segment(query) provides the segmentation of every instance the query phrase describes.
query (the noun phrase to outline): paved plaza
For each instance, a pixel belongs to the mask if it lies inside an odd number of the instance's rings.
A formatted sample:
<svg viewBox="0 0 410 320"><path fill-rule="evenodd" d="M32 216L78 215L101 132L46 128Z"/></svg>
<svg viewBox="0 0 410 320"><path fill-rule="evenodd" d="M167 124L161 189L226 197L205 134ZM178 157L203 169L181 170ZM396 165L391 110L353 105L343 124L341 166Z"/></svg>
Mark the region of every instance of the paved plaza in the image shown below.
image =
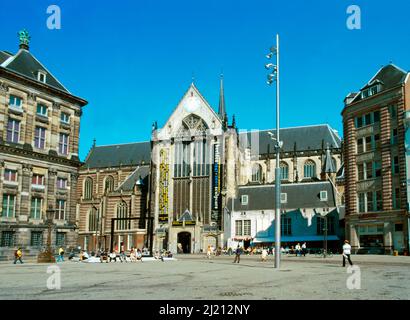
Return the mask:
<svg viewBox="0 0 410 320"><path fill-rule="evenodd" d="M410 299L410 257L376 256L352 256L353 262L360 267L360 289L348 289L347 280L352 274L347 274L347 268L342 268L340 255L325 259L318 257L283 257L281 270L274 270L272 256L266 263L260 262L260 256L243 256L239 264L232 264L234 256L218 256L208 260L202 255L179 255L175 261L146 261L142 263L99 263L93 264L69 262L58 264L61 270L61 290L51 290L47 288L47 279L53 275L47 273L48 265L32 263L17 265L6 263L0 263L0 299L131 299L168 300L191 299L214 299L218 300L231 299L249 300L282 299Z"/></svg>

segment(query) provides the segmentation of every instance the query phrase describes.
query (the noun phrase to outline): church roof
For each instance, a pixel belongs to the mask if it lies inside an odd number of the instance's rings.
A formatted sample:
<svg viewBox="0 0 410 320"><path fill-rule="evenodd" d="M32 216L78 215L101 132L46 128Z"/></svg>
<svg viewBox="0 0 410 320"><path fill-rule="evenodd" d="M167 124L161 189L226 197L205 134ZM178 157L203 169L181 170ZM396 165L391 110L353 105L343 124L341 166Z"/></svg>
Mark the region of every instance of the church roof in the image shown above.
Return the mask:
<svg viewBox="0 0 410 320"><path fill-rule="evenodd" d="M151 146L149 141L145 142L122 144L118 144L103 146L96 146L92 148L82 168L105 168L125 166L135 166L143 164L149 164L151 157Z"/></svg>
<svg viewBox="0 0 410 320"><path fill-rule="evenodd" d="M144 166L140 166L131 173L126 179L119 187L118 189L120 190L127 191L132 191L136 183L140 178L142 179L144 184L148 183L147 182L147 179L146 179L149 174L149 167L150 166L146 165Z"/></svg>
<svg viewBox="0 0 410 320"><path fill-rule="evenodd" d="M2 68L30 79L41 83L43 82L38 81L38 72L40 71L46 73L46 79L45 84L65 92L70 93L57 79L52 73L47 70L45 66L36 59L27 49L21 49L14 55L4 51L0 51L0 68Z"/></svg>
<svg viewBox="0 0 410 320"><path fill-rule="evenodd" d="M286 184L281 186L281 193L287 193L287 202L281 204L281 209L297 209L320 208L334 208L336 205L333 186L329 181L320 181L317 182ZM260 185L258 186L240 186L238 189L238 197L234 201L234 211L273 210L275 207L275 185ZM321 201L320 196L320 191L327 191L327 201ZM244 205L241 202L241 195L248 195L248 204ZM228 210L231 208L231 199L229 199L227 203Z"/></svg>
<svg viewBox="0 0 410 320"><path fill-rule="evenodd" d="M287 128L280 128L280 139L283 143L282 152L290 152L294 151L296 143L296 151L321 150L322 148L322 142L332 148L341 148L341 139L336 131L326 124L322 124L320 125L306 126ZM272 132L274 138L276 135L276 129L271 129L267 130L253 131L240 133L240 141L244 141L247 137L248 145L257 139L259 139L259 154L266 154L269 146L270 153L274 153L274 142L268 132ZM256 137L252 138L251 134L256 134Z"/></svg>

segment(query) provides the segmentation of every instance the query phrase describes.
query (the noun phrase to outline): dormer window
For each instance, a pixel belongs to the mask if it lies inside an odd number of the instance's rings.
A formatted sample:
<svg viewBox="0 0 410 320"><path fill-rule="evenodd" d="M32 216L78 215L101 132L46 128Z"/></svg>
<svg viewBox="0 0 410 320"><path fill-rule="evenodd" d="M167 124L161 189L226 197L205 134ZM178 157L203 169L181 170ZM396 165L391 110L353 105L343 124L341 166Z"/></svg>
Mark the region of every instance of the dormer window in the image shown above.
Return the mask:
<svg viewBox="0 0 410 320"><path fill-rule="evenodd" d="M320 191L320 201L328 201L328 196L327 191Z"/></svg>
<svg viewBox="0 0 410 320"><path fill-rule="evenodd" d="M46 74L43 72L39 71L37 76L37 80L43 83L46 83Z"/></svg>
<svg viewBox="0 0 410 320"><path fill-rule="evenodd" d="M379 85L376 85L369 87L363 90L361 94L362 99L365 99L371 96L376 95L379 91Z"/></svg>
<svg viewBox="0 0 410 320"><path fill-rule="evenodd" d="M241 198L241 204L244 205L248 205L248 195L242 195Z"/></svg>

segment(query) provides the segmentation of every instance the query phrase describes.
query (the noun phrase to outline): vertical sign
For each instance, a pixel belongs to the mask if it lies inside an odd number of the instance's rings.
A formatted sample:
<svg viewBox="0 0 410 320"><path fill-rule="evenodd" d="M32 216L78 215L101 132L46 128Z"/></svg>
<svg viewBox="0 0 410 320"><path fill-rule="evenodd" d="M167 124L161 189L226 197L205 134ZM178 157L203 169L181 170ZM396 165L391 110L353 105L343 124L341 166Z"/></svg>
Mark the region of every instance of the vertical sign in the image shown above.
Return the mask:
<svg viewBox="0 0 410 320"><path fill-rule="evenodd" d="M221 207L220 203L221 181L221 168L220 143L218 142L214 144L214 152L212 168L212 201L211 222L216 222L219 226L220 220L220 207Z"/></svg>
<svg viewBox="0 0 410 320"><path fill-rule="evenodd" d="M165 149L161 149L160 154L160 166L159 189L159 222L168 222L169 198L168 192L169 178L169 167L167 151Z"/></svg>

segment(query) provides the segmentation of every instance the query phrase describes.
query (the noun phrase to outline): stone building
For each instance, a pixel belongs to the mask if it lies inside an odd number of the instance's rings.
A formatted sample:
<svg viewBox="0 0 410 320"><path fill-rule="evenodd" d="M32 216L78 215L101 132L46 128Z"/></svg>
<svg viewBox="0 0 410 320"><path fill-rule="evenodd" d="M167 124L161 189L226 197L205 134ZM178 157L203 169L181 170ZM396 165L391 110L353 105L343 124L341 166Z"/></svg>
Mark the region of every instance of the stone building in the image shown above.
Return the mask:
<svg viewBox="0 0 410 320"><path fill-rule="evenodd" d="M125 250L129 250L133 247L145 247L147 240L147 224L145 220L116 221L113 226L114 238L111 237L112 218L143 218L147 216L147 197L149 184L150 142L137 143L103 146L93 146L79 171L79 176L77 192L78 206L79 246L86 250L93 251L100 249L111 250L111 241L114 249L123 245Z"/></svg>
<svg viewBox="0 0 410 320"><path fill-rule="evenodd" d="M351 241L353 249L371 252L391 253L394 249L400 252L408 250L408 210L404 121L406 112L410 110L410 75L394 65L390 64L380 69L372 79L358 92L349 94L344 100L345 106L342 112L343 117L345 148L344 153L345 177L346 221L346 237Z"/></svg>
<svg viewBox="0 0 410 320"><path fill-rule="evenodd" d="M0 196L2 200L0 219L0 237L1 252L9 256L9 251L17 246L22 246L27 251L31 250L35 252L46 241L45 229L46 209L51 208L55 210L54 219L56 226L53 230L52 245L74 246L77 241L76 210L76 196L79 161L78 153L81 110L88 102L69 92L45 66L37 60L29 50L30 35L23 30L20 34L20 48L16 54L0 50Z"/></svg>

